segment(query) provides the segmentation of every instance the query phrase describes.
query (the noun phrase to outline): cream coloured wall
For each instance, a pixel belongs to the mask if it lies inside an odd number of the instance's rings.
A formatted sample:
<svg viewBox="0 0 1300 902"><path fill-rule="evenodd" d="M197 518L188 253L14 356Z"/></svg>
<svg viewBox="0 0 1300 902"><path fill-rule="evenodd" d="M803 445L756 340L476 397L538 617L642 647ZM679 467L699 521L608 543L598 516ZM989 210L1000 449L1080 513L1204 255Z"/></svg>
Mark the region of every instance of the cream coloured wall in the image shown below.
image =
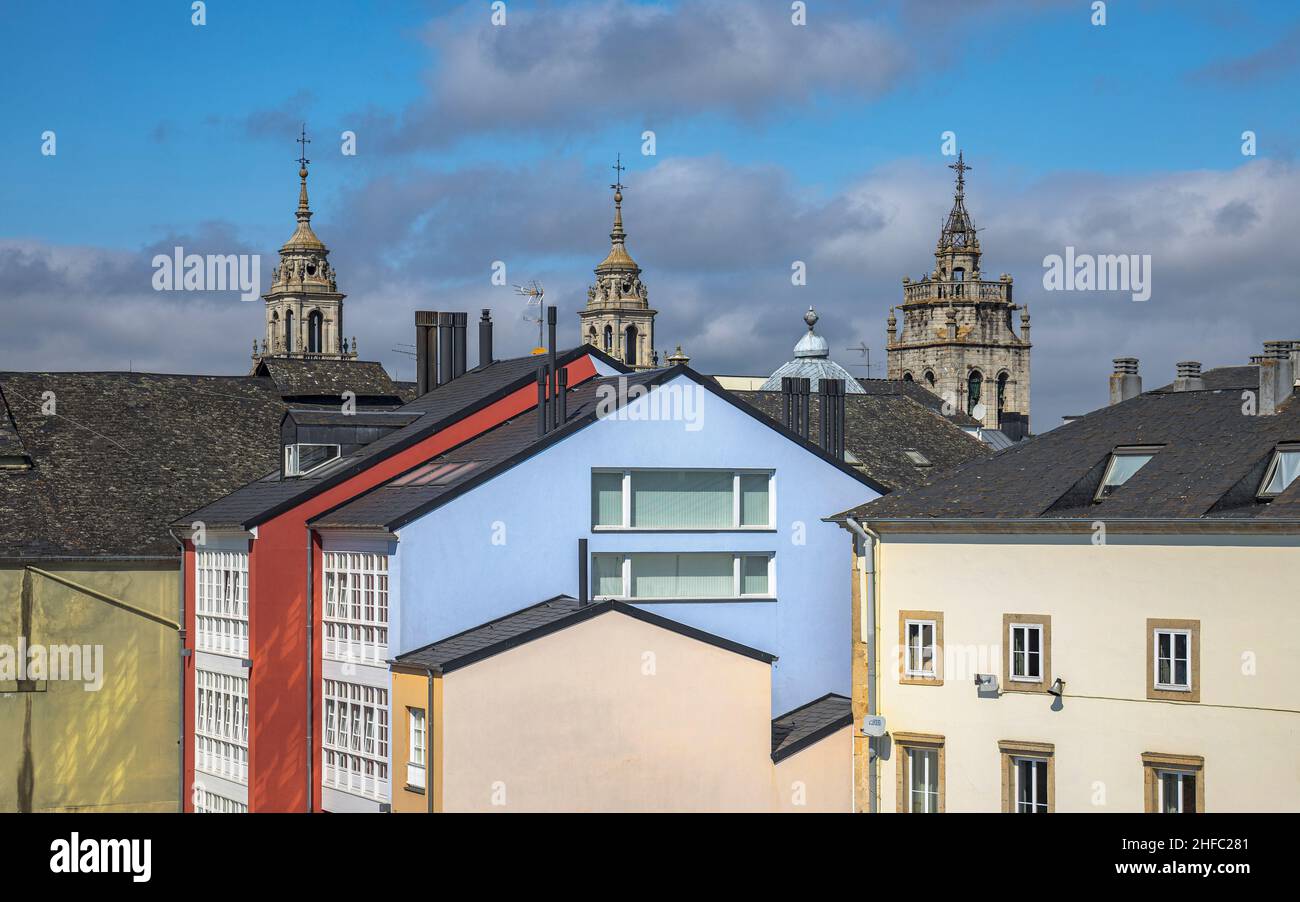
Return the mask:
<svg viewBox="0 0 1300 902"><path fill-rule="evenodd" d="M854 728L851 724L799 752L776 763L773 768L773 810L785 813L850 813L853 804L852 747Z"/></svg>
<svg viewBox="0 0 1300 902"><path fill-rule="evenodd" d="M1055 744L1055 805L1059 811L1143 811L1143 751L1203 756L1207 811L1300 811L1300 767L1295 751L1300 744L1300 554L1295 538L1124 536L1111 532L1107 545L1093 545L1090 532L1074 536L883 536L879 556L880 700L890 730L946 736L946 807L948 811L998 811L1001 806L999 740L1022 740ZM1005 693L993 700L977 697L972 672L1001 673L1003 613L1051 615L1051 675L1066 680L1066 696L1059 704L1049 695ZM1147 617L1201 621L1200 703L1193 704L1146 700ZM946 671L943 686L900 685L897 675L898 611L919 609L943 611ZM886 743L880 769L881 811L894 811L897 755ZM859 631L855 628L855 714L860 721L865 675ZM857 741L859 773L865 772L865 742Z"/></svg>
<svg viewBox="0 0 1300 902"><path fill-rule="evenodd" d="M773 766L770 756L770 665L612 611L450 673L443 678L444 811L770 811Z"/></svg>

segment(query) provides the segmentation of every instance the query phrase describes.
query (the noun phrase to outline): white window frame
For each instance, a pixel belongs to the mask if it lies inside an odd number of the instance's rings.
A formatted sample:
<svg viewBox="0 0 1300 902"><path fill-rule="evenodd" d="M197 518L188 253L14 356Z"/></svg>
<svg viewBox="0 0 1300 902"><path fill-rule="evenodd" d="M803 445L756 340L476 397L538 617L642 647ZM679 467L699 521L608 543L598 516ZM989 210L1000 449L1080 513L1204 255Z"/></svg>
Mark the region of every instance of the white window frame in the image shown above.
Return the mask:
<svg viewBox="0 0 1300 902"><path fill-rule="evenodd" d="M937 813L939 804L939 790L940 782L939 767L940 751L939 747L915 746L905 746L904 750L908 757L908 811L918 813ZM921 777L929 776L933 767L934 787L933 793L926 787L925 779L920 782L921 789L917 790L918 780L918 759L924 761L925 766L921 771ZM918 809L915 803L918 790L924 799L924 806Z"/></svg>
<svg viewBox="0 0 1300 902"><path fill-rule="evenodd" d="M775 474L774 470L758 469L687 468L597 468L592 469L592 477L598 474L620 474L622 478L622 522L618 525L599 525L592 523L593 532L677 532L774 531L776 521L776 497ZM733 514L731 526L694 528L690 527L636 527L631 525L632 513L632 495L631 480L633 472L732 473ZM768 522L761 525L741 525L741 476L766 476L768 480Z"/></svg>
<svg viewBox="0 0 1300 902"><path fill-rule="evenodd" d="M341 445L334 443L313 443L308 442L288 444L284 446L284 475L290 477L307 475L336 461L341 457ZM315 447L334 448L336 453L323 462L304 470L300 469L300 448L317 448Z"/></svg>
<svg viewBox="0 0 1300 902"><path fill-rule="evenodd" d="M1284 454L1300 454L1300 445L1292 444L1284 444L1275 448L1273 452L1272 457L1256 494L1258 500L1271 500L1284 492L1290 487L1291 483L1274 492L1269 492L1267 488L1274 477Z"/></svg>
<svg viewBox="0 0 1300 902"><path fill-rule="evenodd" d="M938 626L937 621L932 619L917 619L909 618L904 621L904 637L905 641L904 656L904 676L911 678L921 678L934 679L938 677L937 664L938 648L937 644ZM913 667L911 635L913 626L918 627L918 638L923 638L923 626L929 626L931 630L931 641L928 646L932 649L930 661L930 670L924 670ZM922 653L926 646L923 642L917 646L918 658L918 665L923 657Z"/></svg>
<svg viewBox="0 0 1300 902"><path fill-rule="evenodd" d="M1118 489L1124 485L1153 459L1163 446L1122 446L1116 448L1112 451L1106 467L1094 497L1094 502L1101 502L1108 496L1106 488ZM1145 457L1148 459L1122 483L1112 486L1108 484L1119 457Z"/></svg>
<svg viewBox="0 0 1300 902"><path fill-rule="evenodd" d="M1050 806L1050 784L1051 776L1048 759L1025 755L1012 755L1013 804L1015 813L1046 813ZM1033 764L1028 805L1029 803L1031 810L1027 812L1021 810L1021 764ZM1037 776L1040 767L1046 776L1048 796L1039 800Z"/></svg>
<svg viewBox="0 0 1300 902"><path fill-rule="evenodd" d="M721 551L713 552L670 552L649 551L628 553L594 552L591 572L595 573L594 558L598 556L605 557L617 556L621 558L622 592L618 595L593 594L593 598L600 600L619 600L634 603L660 601L734 601L775 599L776 575L775 552L752 551L732 552ZM679 554L688 555L693 553L708 554L731 554L733 571L733 594L724 596L687 597L671 596L663 598L631 596L632 558L640 555L663 554ZM741 593L742 581L742 558L746 557L766 557L768 562L767 578L769 591L759 594L745 594Z"/></svg>
<svg viewBox="0 0 1300 902"><path fill-rule="evenodd" d="M1192 630L1188 629L1156 627L1152 631L1153 653L1152 659L1153 663L1153 686L1159 691L1170 691L1191 692L1193 676L1193 647ZM1160 638L1162 634L1170 635L1170 677L1176 676L1176 645L1173 637L1182 635L1186 641L1186 668L1187 684L1162 683L1159 678L1161 658L1160 651Z"/></svg>
<svg viewBox="0 0 1300 902"><path fill-rule="evenodd" d="M327 551L323 555L323 656L327 659L385 667L388 655L390 604L389 555L381 552Z"/></svg>
<svg viewBox="0 0 1300 902"><path fill-rule="evenodd" d="M427 722L425 709L419 708L407 707L408 721L408 740L407 785L415 788L424 789L426 785L426 770L425 765L427 750Z"/></svg>
<svg viewBox="0 0 1300 902"><path fill-rule="evenodd" d="M194 802L194 813L231 814L248 814L247 804L218 794L205 789L200 789L195 793Z"/></svg>
<svg viewBox="0 0 1300 902"><path fill-rule="evenodd" d="M323 682L322 701L324 732L322 739L322 786L381 801L388 801L390 789L389 766L390 725L389 720L389 693L387 689L325 678Z"/></svg>
<svg viewBox="0 0 1300 902"><path fill-rule="evenodd" d="M248 769L249 725L248 678L195 667L195 769L246 785Z"/></svg>
<svg viewBox="0 0 1300 902"><path fill-rule="evenodd" d="M242 551L223 551L198 548L195 553L195 598L196 650L247 659L249 650L249 592L248 583L249 553Z"/></svg>
<svg viewBox="0 0 1300 902"><path fill-rule="evenodd" d="M1008 641L1009 645L1009 668L1008 677L1011 681L1038 684L1043 682L1044 646L1045 629L1041 623L1024 623L1014 622L1009 625ZM1032 630L1037 631L1039 640L1037 656L1038 676L1016 675L1016 655L1014 637L1017 629L1028 631ZM1024 653L1024 663L1028 663L1030 655L1027 632Z"/></svg>
<svg viewBox="0 0 1300 902"><path fill-rule="evenodd" d="M1183 783L1188 777L1194 780L1199 779L1199 773L1194 770L1174 768L1157 768L1155 770L1157 812L1165 813L1165 777L1176 777L1178 782L1177 811L1167 813L1184 813L1184 790ZM1196 799L1195 789L1193 795Z"/></svg>

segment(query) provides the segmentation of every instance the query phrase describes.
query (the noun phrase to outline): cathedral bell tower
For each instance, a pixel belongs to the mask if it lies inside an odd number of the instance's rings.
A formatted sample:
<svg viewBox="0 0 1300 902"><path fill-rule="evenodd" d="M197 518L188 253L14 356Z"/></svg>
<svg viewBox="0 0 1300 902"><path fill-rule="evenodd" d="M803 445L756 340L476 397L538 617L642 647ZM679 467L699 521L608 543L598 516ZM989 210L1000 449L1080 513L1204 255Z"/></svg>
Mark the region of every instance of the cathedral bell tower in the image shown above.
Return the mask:
<svg viewBox="0 0 1300 902"><path fill-rule="evenodd" d="M263 358L333 359L352 359L356 357L355 337L350 351L343 336L343 294L337 291L335 272L328 262L328 250L311 228L307 186L309 160L305 156L305 145L310 142L304 131L298 140L302 147L299 161L300 194L296 214L297 226L290 238L279 250L280 262L274 270L270 289L265 297L266 332L260 350L254 340L254 367Z"/></svg>
<svg viewBox="0 0 1300 902"><path fill-rule="evenodd" d="M616 164L616 182L610 186L614 190L615 216L610 236L611 248L607 256L595 269L596 282L589 288L586 308L578 312L580 320L580 341L594 346L638 370L652 369L658 365L657 355L654 345L654 319L657 311L649 308L647 288L640 278L641 269L627 253L621 212L622 194L621 171L621 155Z"/></svg>
<svg viewBox="0 0 1300 902"><path fill-rule="evenodd" d="M941 227L933 271L916 281L903 277L902 330L900 335L894 307L888 317L887 357L889 378L920 382L954 407L980 420L985 427L1004 429L1014 439L1029 433L1030 350L1028 309L1013 304L1013 279L1004 273L996 281L984 280L980 268L981 250L977 233L964 203L964 174L969 168L961 154L951 166L957 173L954 205ZM1021 310L1019 335L1013 330L1012 319L1015 310Z"/></svg>

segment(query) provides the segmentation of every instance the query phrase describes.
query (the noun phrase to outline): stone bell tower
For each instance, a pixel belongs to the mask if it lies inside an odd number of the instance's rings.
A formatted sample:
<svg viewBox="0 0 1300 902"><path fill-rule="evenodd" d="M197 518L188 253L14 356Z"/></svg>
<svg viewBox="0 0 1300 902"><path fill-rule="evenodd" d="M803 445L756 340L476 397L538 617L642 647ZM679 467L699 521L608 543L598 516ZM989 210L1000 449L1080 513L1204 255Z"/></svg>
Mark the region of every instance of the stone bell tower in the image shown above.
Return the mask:
<svg viewBox="0 0 1300 902"><path fill-rule="evenodd" d="M1014 439L1028 434L1030 401L1030 326L1028 309L1013 304L1013 279L1004 273L995 281L982 279L980 241L964 202L964 174L969 168L960 154L957 162L949 166L957 172L954 204L942 227L936 250L934 270L916 282L904 276L901 335L893 307L888 318L887 360L889 378L919 382L960 410L967 413L991 428L1004 428ZM1013 312L1020 310L1020 334L1013 331Z"/></svg>
<svg viewBox="0 0 1300 902"><path fill-rule="evenodd" d="M304 130L298 141L303 146L299 159L300 194L296 214L297 226L290 238L279 250L280 262L273 272L271 288L264 297L266 328L260 351L255 340L253 353L254 367L263 358L335 359L352 359L356 357L355 337L350 351L343 335L343 294L337 291L335 272L328 262L328 250L311 228L307 186L309 160L305 156L305 145L310 142Z"/></svg>
<svg viewBox="0 0 1300 902"><path fill-rule="evenodd" d="M640 277L641 269L627 253L621 211L622 195L621 172L621 156L616 164L616 182L610 186L614 191L615 213L609 254L595 269L596 282L589 288L586 308L578 312L580 320L580 341L594 346L638 370L652 369L658 365L658 355L654 345L654 319L657 311L648 306L648 292Z"/></svg>

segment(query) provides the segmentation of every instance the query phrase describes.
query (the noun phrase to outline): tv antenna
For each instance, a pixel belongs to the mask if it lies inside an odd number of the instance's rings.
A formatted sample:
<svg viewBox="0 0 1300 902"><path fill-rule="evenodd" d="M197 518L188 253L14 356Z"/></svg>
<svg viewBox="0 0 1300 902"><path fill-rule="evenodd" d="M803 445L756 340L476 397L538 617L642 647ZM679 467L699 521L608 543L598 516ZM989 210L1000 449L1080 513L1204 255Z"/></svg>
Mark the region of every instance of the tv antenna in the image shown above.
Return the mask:
<svg viewBox="0 0 1300 902"><path fill-rule="evenodd" d="M865 342L860 342L858 346L847 348L846 351L854 351L859 353L865 358L865 362L860 364L851 364L852 366L865 367L867 371L867 378L871 378L871 374L874 364L871 363L870 352L871 349L865 345Z"/></svg>
<svg viewBox="0 0 1300 902"><path fill-rule="evenodd" d="M541 353L545 351L543 331L545 318L543 301L544 295L544 287L536 280L530 280L526 285L514 285L514 290L516 294L527 298L526 308L536 308L536 320L538 331L538 341L533 353ZM526 309L525 318L531 320Z"/></svg>

